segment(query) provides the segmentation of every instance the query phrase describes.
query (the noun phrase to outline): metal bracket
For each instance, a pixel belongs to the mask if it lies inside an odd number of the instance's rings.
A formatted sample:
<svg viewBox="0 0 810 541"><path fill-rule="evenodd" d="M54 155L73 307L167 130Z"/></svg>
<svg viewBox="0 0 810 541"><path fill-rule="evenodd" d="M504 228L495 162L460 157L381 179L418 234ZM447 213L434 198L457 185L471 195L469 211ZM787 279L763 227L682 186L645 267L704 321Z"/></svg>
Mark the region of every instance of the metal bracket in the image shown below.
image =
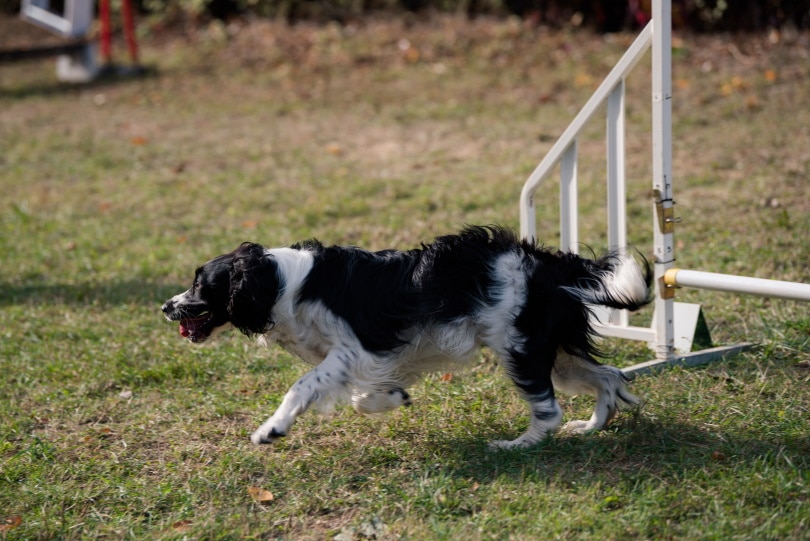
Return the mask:
<svg viewBox="0 0 810 541"><path fill-rule="evenodd" d="M664 205L664 201L660 189L653 189L653 196L656 209L656 216L658 217L659 227L662 234L669 234L674 232L676 223L680 223L683 218L674 216L674 207L675 203L672 199L668 200L671 204L667 206Z"/></svg>
<svg viewBox="0 0 810 541"><path fill-rule="evenodd" d="M662 276L658 281L658 288L659 294L662 299L671 299L675 298L676 294L676 287L670 285L666 283Z"/></svg>

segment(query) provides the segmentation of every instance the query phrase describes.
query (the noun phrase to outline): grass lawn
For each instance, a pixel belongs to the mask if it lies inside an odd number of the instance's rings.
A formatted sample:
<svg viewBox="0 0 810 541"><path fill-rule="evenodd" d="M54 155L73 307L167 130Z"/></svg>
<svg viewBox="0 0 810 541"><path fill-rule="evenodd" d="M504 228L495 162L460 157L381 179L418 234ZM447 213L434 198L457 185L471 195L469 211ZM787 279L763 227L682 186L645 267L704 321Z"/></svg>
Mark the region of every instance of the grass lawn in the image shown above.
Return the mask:
<svg viewBox="0 0 810 541"><path fill-rule="evenodd" d="M715 343L758 342L758 349L703 367L638 377L630 388L645 401L637 411L624 411L605 431L585 436L561 435L531 449L489 453L486 441L519 436L528 422L526 408L486 350L472 370L449 377L437 373L413 389L414 406L382 417L361 417L345 406L328 415L305 414L289 437L271 447L250 445L248 434L270 414L306 367L277 347L261 348L234 332L199 348L186 343L158 312L161 301L189 285L195 266L248 240L280 246L317 235L323 242L406 248L471 222L518 226L518 197L523 182L634 36L533 29L512 20L438 18L422 21L286 27L270 22L210 26L173 33L143 23L141 45L151 76L75 87L57 84L52 62L3 65L0 76L0 539L809 539L810 508L810 309L801 303L683 290L678 300L702 303ZM674 42L674 169L679 263L682 267L810 283L810 68L807 36L789 36L776 45L763 37L708 37L677 35ZM629 238L643 253L651 253L649 61L642 61L628 81L627 127ZM605 247L603 124L595 121L580 142L580 238L597 251ZM548 246L558 243L557 187L550 183L540 192L538 233ZM609 340L610 363L625 366L652 358L644 345ZM590 398L562 396L566 419L589 416ZM2 19L0 33L6 40L19 25Z"/></svg>

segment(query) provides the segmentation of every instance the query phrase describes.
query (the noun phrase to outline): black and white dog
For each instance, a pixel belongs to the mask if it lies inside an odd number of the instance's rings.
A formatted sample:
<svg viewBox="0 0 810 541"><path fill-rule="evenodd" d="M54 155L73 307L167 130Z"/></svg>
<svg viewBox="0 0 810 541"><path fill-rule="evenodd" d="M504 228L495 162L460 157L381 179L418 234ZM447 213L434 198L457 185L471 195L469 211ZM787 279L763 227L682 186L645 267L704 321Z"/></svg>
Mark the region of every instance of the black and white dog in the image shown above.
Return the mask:
<svg viewBox="0 0 810 541"><path fill-rule="evenodd" d="M270 249L249 242L198 267L192 288L169 299L161 308L167 319L180 322L180 334L198 344L219 330L235 327L244 333L277 342L315 367L291 386L277 411L250 436L253 444L269 443L287 434L297 417L313 405L328 406L341 397L349 399L357 412L365 413L385 412L411 403L407 390L423 373L453 368L473 358L480 345L492 348L531 409L529 430L515 440L492 442L493 447L526 447L541 441L561 424L562 412L554 396L555 389L572 394L588 393L596 395L595 411L589 421L570 421L564 429L579 432L601 428L615 413L620 402L632 405L639 401L625 389L626 377L619 369L597 363L588 305L635 310L649 301L651 276L648 264L639 265L633 257L612 255L591 261L570 253L555 253L518 239L513 232L496 226L464 228L459 234L440 237L416 250L370 252L355 247L325 246L313 239L285 248Z"/></svg>

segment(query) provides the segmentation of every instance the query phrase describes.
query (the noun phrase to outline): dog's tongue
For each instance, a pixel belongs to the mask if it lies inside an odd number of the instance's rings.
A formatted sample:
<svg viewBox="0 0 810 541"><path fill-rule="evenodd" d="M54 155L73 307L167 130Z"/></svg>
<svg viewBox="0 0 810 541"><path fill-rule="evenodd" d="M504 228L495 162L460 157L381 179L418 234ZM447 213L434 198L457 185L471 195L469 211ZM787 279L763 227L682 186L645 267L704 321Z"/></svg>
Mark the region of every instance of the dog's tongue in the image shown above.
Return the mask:
<svg viewBox="0 0 810 541"><path fill-rule="evenodd" d="M183 321L181 321L179 327L179 331L180 335L186 338L189 336L190 332L188 328L186 323Z"/></svg>
<svg viewBox="0 0 810 541"><path fill-rule="evenodd" d="M208 319L207 315L195 318L183 319L180 320L179 328L179 332L182 336L187 338L191 334L196 332L200 325Z"/></svg>

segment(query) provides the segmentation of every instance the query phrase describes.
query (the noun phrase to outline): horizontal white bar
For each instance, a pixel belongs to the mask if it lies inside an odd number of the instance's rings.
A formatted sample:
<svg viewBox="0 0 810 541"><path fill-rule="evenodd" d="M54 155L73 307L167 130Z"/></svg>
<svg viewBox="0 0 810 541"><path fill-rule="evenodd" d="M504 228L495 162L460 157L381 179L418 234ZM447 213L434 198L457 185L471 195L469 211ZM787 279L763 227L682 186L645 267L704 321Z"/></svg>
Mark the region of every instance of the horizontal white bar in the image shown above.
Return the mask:
<svg viewBox="0 0 810 541"><path fill-rule="evenodd" d="M670 286L687 287L745 294L768 297L810 302L810 284L799 283L699 271L672 268L665 273L664 282Z"/></svg>
<svg viewBox="0 0 810 541"><path fill-rule="evenodd" d="M602 336L606 336L633 340L642 341L655 342L656 338L655 331L650 328L630 326L606 325L595 323L593 325L595 331Z"/></svg>

